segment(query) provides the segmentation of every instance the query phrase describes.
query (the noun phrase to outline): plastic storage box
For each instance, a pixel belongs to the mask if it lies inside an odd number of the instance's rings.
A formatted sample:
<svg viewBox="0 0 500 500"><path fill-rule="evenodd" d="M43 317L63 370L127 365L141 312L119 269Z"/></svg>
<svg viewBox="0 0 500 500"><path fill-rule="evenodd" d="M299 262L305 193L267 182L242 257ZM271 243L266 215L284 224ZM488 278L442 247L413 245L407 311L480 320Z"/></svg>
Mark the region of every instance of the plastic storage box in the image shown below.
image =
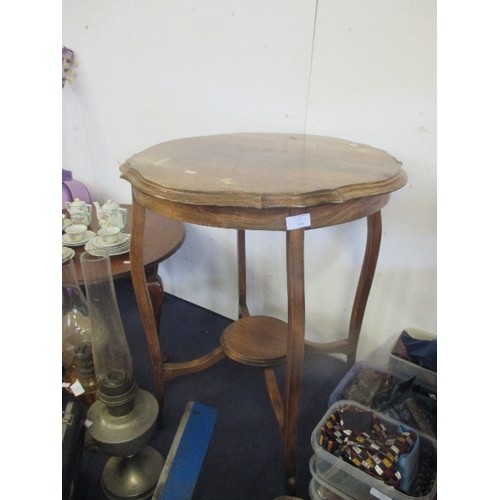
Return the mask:
<svg viewBox="0 0 500 500"><path fill-rule="evenodd" d="M433 398L436 394L435 387L416 381L422 388L419 402L425 402L427 412L422 412L420 405L414 398L411 402L412 407L400 401L393 406L383 409L375 404L374 397L378 390L379 394L385 390L389 391L396 384L411 380L412 376L400 374L364 361L354 364L338 384L328 399L329 406L342 399L351 400L379 411L409 426L414 427L421 432L435 439L437 431L437 413L430 413L430 404L437 404L437 400L431 400L431 393ZM356 391L352 391L354 384L356 384Z"/></svg>
<svg viewBox="0 0 500 500"><path fill-rule="evenodd" d="M312 500L333 500L344 499L351 500L353 497L334 489L331 485L320 476L316 469L316 455L313 455L310 461L310 471L312 475L312 478L309 485L309 494Z"/></svg>
<svg viewBox="0 0 500 500"><path fill-rule="evenodd" d="M335 500L345 498L335 494L329 487L325 487L314 478L310 480L309 491L309 495L311 500Z"/></svg>
<svg viewBox="0 0 500 500"><path fill-rule="evenodd" d="M405 328L396 341L393 346L389 357L388 366L389 370L407 376L416 376L417 380L428 387L435 388L437 387L437 372L423 367L397 355L398 349L398 344L400 341L401 335L407 334L414 339L433 341L437 340L437 337L431 333L415 328Z"/></svg>
<svg viewBox="0 0 500 500"><path fill-rule="evenodd" d="M411 500L415 499L424 500L430 500L435 498L437 489L436 468L437 445L436 440L414 429L418 437L419 468L417 477L423 473L424 464L430 472L424 493L419 496L408 495L372 476L322 448L319 442L322 427L334 412L346 406L369 412L377 416L379 421L386 427L389 432L395 432L402 423L354 401L340 400L331 406L313 431L311 438L311 443L315 453L312 458L310 464L312 478L309 491L316 495L312 498L323 498L328 499L328 494L332 493L342 498L360 500L372 500L376 498L386 500Z"/></svg>

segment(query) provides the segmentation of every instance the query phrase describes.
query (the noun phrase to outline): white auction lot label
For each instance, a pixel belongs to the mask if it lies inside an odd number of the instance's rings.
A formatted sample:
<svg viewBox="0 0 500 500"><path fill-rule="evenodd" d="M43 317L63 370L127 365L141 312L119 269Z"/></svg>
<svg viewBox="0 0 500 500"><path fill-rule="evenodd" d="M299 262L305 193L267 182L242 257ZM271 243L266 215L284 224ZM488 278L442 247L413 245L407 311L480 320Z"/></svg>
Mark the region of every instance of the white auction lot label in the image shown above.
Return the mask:
<svg viewBox="0 0 500 500"><path fill-rule="evenodd" d="M309 212L304 214L301 214L293 216L286 217L286 226L287 230L292 230L311 226L311 221Z"/></svg>

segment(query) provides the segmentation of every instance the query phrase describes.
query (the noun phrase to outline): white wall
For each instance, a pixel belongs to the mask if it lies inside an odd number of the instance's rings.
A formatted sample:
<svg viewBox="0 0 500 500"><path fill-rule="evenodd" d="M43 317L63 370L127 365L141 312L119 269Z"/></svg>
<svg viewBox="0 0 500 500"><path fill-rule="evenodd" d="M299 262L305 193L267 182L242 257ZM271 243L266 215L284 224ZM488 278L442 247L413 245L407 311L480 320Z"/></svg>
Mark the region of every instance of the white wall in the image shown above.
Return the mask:
<svg viewBox="0 0 500 500"><path fill-rule="evenodd" d="M185 136L248 131L302 132L334 136L368 144L385 150L402 161L410 180L406 187L394 194L383 212L383 239L378 267L363 325L358 357L385 362L391 344L402 329L409 325L436 333L436 3L432 0L252 0L139 0L62 0L62 43L76 51L78 66L74 83L63 90L63 165L88 186L95 200L111 198L123 203L131 201L130 185L119 177L119 165L131 155L156 143ZM365 221L306 233L306 279L307 337L316 340L341 339L347 329L350 308L365 244ZM237 301L235 232L189 225L184 246L160 268L167 291L227 316L236 317ZM284 233L251 232L248 236L249 305L251 312L286 318Z"/></svg>

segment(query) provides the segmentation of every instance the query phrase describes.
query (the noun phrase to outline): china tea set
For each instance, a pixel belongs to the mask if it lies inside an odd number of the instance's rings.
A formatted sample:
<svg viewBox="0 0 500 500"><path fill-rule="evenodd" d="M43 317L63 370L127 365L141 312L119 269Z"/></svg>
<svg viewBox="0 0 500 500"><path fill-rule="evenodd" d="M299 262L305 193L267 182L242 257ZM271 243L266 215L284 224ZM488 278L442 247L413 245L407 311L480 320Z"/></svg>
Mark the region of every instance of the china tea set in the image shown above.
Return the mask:
<svg viewBox="0 0 500 500"><path fill-rule="evenodd" d="M98 202L94 202L97 217L100 228L96 233L89 229L92 213L92 205L76 198L71 202L66 202L69 218L63 212L62 217L62 224L63 262L74 256L75 252L71 247L85 245L85 251L97 256L118 255L128 252L130 248L130 234L124 233L123 230L127 223L127 209L122 207L116 202L109 200L101 206Z"/></svg>

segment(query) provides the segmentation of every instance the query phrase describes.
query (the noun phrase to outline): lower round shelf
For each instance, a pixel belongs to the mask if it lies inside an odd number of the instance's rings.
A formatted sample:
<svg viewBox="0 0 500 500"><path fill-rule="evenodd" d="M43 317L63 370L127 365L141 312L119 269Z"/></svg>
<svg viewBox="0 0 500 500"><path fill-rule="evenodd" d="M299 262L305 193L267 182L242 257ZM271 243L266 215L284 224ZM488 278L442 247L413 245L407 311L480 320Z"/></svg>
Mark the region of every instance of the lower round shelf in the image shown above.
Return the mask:
<svg viewBox="0 0 500 500"><path fill-rule="evenodd" d="M287 340L288 326L285 322L273 317L265 316L246 316L234 322L225 329L221 337L221 346L225 354L232 359L243 364L258 366L272 366L280 363L285 360L287 351Z"/></svg>

